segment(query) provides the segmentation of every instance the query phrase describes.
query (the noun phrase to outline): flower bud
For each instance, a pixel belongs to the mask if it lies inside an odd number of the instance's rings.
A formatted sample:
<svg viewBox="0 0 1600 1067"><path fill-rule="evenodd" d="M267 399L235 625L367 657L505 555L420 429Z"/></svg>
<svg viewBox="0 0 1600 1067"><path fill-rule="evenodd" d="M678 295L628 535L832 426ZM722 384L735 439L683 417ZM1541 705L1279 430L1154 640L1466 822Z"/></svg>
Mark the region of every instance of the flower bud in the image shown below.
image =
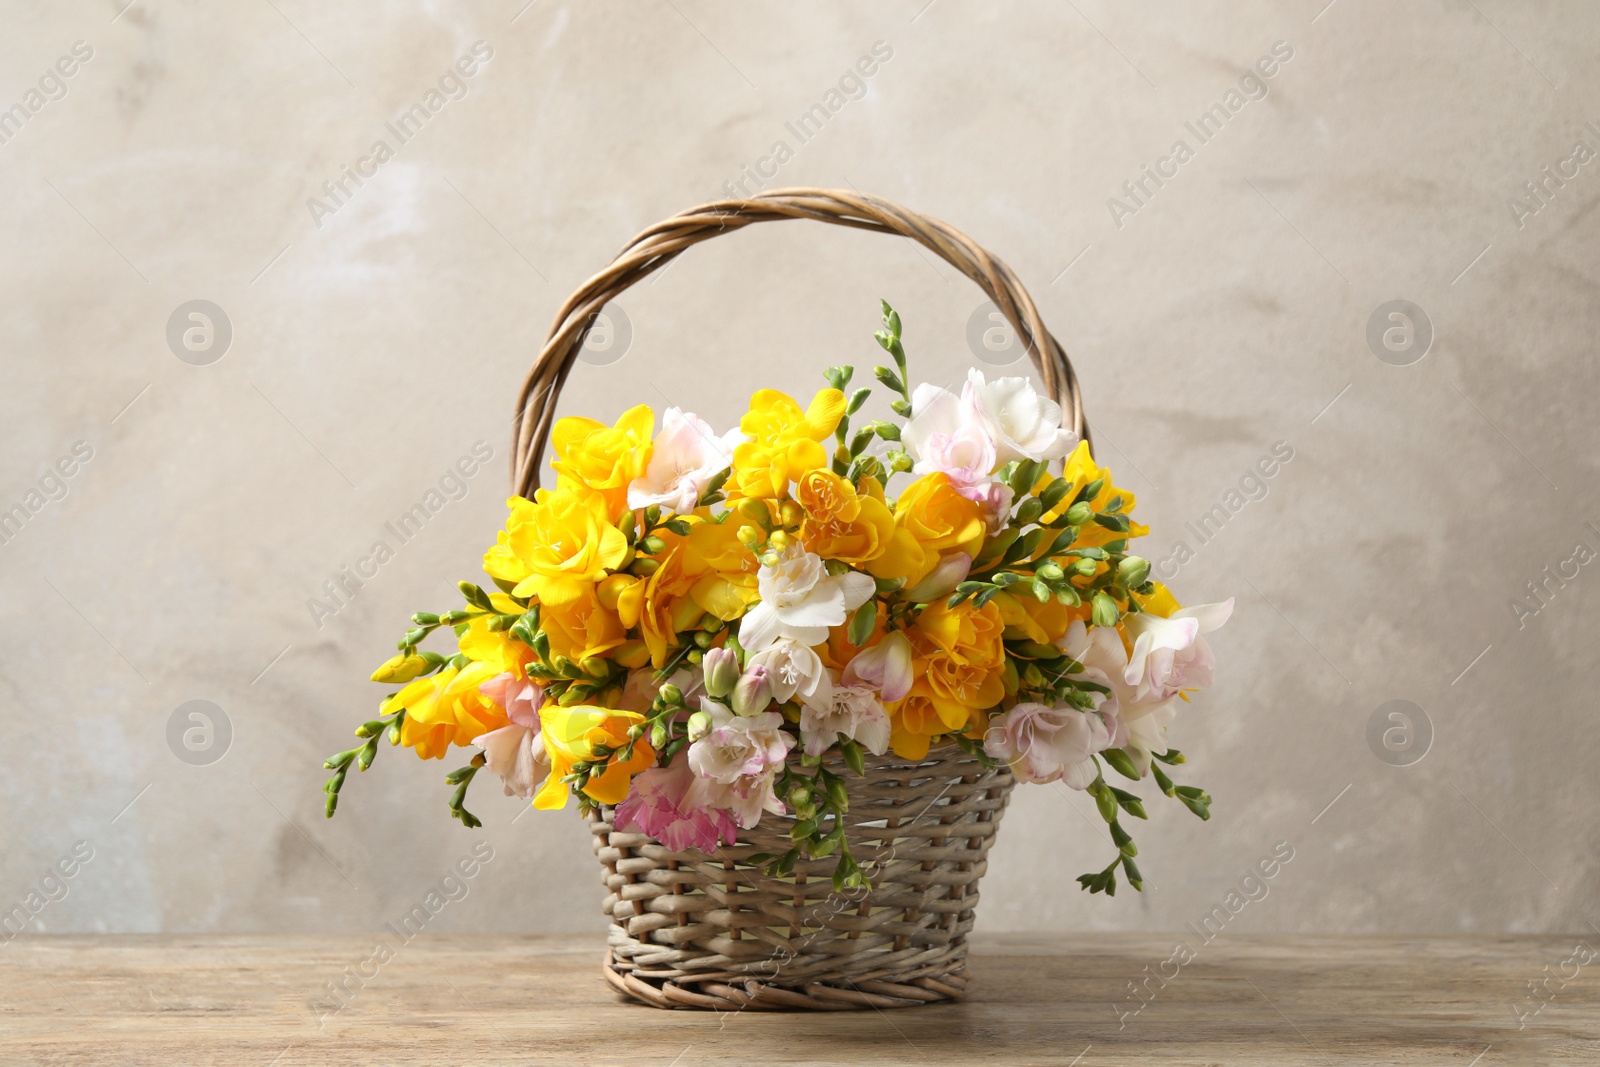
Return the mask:
<svg viewBox="0 0 1600 1067"><path fill-rule="evenodd" d="M764 665L758 664L747 669L735 687L731 699L731 705L736 714L743 716L752 716L765 710L772 700L772 686L768 670Z"/></svg>
<svg viewBox="0 0 1600 1067"><path fill-rule="evenodd" d="M703 658L704 688L708 695L720 699L732 694L740 678L740 667L737 654L732 650L724 647L707 650Z"/></svg>
<svg viewBox="0 0 1600 1067"><path fill-rule="evenodd" d="M1064 576L1064 570L1059 564L1053 561L1049 561L1039 566L1035 571L1038 577L1051 582L1060 581Z"/></svg>
<svg viewBox="0 0 1600 1067"><path fill-rule="evenodd" d="M678 705L683 703L683 694L678 686L670 682L660 687L659 694L665 705Z"/></svg>
<svg viewBox="0 0 1600 1067"><path fill-rule="evenodd" d="M1120 616L1120 612L1114 600L1104 592L1097 592L1093 598L1092 607L1092 620L1095 626L1106 627L1115 626Z"/></svg>
<svg viewBox="0 0 1600 1067"><path fill-rule="evenodd" d="M687 737L692 742L700 740L709 731L711 724L711 716L706 711L697 711L690 716L687 725Z"/></svg>
<svg viewBox="0 0 1600 1067"><path fill-rule="evenodd" d="M658 723L651 727L650 736L650 741L651 747L659 751L667 745L669 739L666 728L662 724Z"/></svg>
<svg viewBox="0 0 1600 1067"><path fill-rule="evenodd" d="M1079 501L1066 510L1065 516L1069 525L1076 526L1083 526L1090 522L1094 514L1092 506L1086 501Z"/></svg>
<svg viewBox="0 0 1600 1067"><path fill-rule="evenodd" d="M1074 564L1072 569L1081 576L1086 577L1092 577L1096 572L1098 568L1098 564L1095 560L1086 558L1081 558Z"/></svg>
<svg viewBox="0 0 1600 1067"><path fill-rule="evenodd" d="M782 552L789 546L790 540L789 536L783 529L773 530L769 537L769 543L773 549Z"/></svg>
<svg viewBox="0 0 1600 1067"><path fill-rule="evenodd" d="M945 553L933 570L906 594L915 603L929 603L947 596L967 577L973 558L964 552Z"/></svg>
<svg viewBox="0 0 1600 1067"><path fill-rule="evenodd" d="M780 507L780 516L783 526L792 528L800 526L805 517L804 509L795 501L786 499Z"/></svg>
<svg viewBox="0 0 1600 1067"><path fill-rule="evenodd" d="M1143 584L1148 576L1150 569L1149 561L1141 557L1135 556L1127 556L1118 566L1118 577L1126 588L1133 589Z"/></svg>
<svg viewBox="0 0 1600 1067"><path fill-rule="evenodd" d="M370 677L372 681L382 683L402 683L411 681L422 675L428 669L428 663L423 657L414 654L408 655L402 653L392 657L375 670Z"/></svg>

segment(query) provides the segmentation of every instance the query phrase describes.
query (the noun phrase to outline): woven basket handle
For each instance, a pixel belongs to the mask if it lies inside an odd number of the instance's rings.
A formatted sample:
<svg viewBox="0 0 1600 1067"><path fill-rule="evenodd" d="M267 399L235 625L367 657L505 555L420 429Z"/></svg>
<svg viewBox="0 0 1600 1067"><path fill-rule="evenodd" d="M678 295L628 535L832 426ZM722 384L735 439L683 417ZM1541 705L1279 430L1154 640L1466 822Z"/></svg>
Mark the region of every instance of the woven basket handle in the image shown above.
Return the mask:
<svg viewBox="0 0 1600 1067"><path fill-rule="evenodd" d="M1017 331L1042 378L1044 388L1063 408L1063 425L1088 439L1077 378L1063 348L1045 327L1034 302L1010 268L951 226L880 198L837 190L794 188L764 192L751 198L716 201L683 212L642 231L600 272L581 285L556 314L549 336L520 392L513 432L513 492L532 498L560 391L589 331L604 305L646 276L663 267L689 246L754 223L802 218L912 238L948 262L976 283Z"/></svg>

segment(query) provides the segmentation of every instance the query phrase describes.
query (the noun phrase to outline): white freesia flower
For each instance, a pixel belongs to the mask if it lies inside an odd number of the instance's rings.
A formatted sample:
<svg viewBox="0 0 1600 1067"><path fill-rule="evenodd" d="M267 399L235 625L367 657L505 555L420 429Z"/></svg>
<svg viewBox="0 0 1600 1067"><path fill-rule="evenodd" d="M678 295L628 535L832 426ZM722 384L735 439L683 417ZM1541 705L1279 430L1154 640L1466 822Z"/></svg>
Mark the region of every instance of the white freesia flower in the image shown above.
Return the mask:
<svg viewBox="0 0 1600 1067"><path fill-rule="evenodd" d="M874 581L864 573L848 572L835 576L828 574L820 557L793 543L783 552L775 566L762 566L758 576L759 602L742 618L738 643L750 653L762 651L780 638L790 638L808 647L826 642L829 628L844 623L850 612L868 600L877 591Z"/></svg>
<svg viewBox="0 0 1600 1067"><path fill-rule="evenodd" d="M1120 747L1129 755L1141 777L1148 774L1154 754L1165 754L1170 748L1167 739L1167 729L1175 718L1177 702L1169 700L1126 725L1126 738L1117 742L1115 747Z"/></svg>
<svg viewBox="0 0 1600 1067"><path fill-rule="evenodd" d="M981 371L972 368L963 393L963 406L974 407L988 420L988 427L995 443L997 464L1003 465L1015 459L1050 460L1064 458L1079 443L1077 434L1061 427L1063 411L1058 403L1039 394L1027 377L1003 377L987 383Z"/></svg>
<svg viewBox="0 0 1600 1067"><path fill-rule="evenodd" d="M1141 612L1126 616L1125 625L1133 646L1122 678L1128 685L1137 686L1141 695L1159 702L1172 698L1182 690L1207 688L1213 681L1215 658L1201 635L1218 630L1231 615L1235 601L1231 598L1225 602L1180 609L1167 618Z"/></svg>
<svg viewBox="0 0 1600 1067"><path fill-rule="evenodd" d="M719 439L710 426L694 414L683 412L678 407L668 407L663 415L661 429L653 441L651 458L643 476L633 481L628 488L628 506L633 509L657 505L678 515L692 512L712 479L731 464L735 447L745 440L745 435L736 428Z"/></svg>
<svg viewBox="0 0 1600 1067"><path fill-rule="evenodd" d="M880 691L883 700L892 703L906 696L914 682L912 646L903 632L895 631L885 636L879 643L858 653L845 668L842 679L847 684L863 682Z"/></svg>
<svg viewBox="0 0 1600 1067"><path fill-rule="evenodd" d="M866 684L840 684L832 686L826 699L813 698L804 702L799 728L804 748L809 755L820 756L840 735L853 739L875 755L881 755L888 747L891 731L890 719L874 688Z"/></svg>
<svg viewBox="0 0 1600 1067"><path fill-rule="evenodd" d="M1126 682L1127 655L1120 636L1114 627L1089 627L1080 619L1073 621L1059 644L1063 651L1085 667L1084 673L1074 676L1106 686L1110 691L1111 700L1105 706L1122 721L1130 722L1150 712L1160 701L1142 699L1137 687ZM1124 729L1119 731L1125 740L1126 733Z"/></svg>
<svg viewBox="0 0 1600 1067"><path fill-rule="evenodd" d="M818 655L812 648L791 638L779 638L766 648L748 658L747 668L764 667L767 673L773 699L781 704L798 696L805 700L827 701L832 687L831 677Z"/></svg>

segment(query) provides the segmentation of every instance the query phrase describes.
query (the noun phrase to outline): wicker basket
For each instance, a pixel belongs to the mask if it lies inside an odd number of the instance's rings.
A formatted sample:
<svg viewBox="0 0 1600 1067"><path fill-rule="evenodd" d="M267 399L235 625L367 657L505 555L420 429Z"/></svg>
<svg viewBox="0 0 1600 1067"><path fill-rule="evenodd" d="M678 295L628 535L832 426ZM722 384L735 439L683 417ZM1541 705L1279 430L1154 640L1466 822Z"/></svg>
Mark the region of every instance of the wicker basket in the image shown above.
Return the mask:
<svg viewBox="0 0 1600 1067"><path fill-rule="evenodd" d="M758 826L715 854L675 853L647 836L613 830L608 812L591 823L608 893L604 907L612 922L605 974L618 991L655 1006L724 1009L846 1008L911 1006L959 997L963 991L967 936L973 926L978 881L1015 781L1008 768L988 768L952 745L922 761L872 758L865 783L852 777L846 836L872 887L843 893L832 890L833 858L797 862L793 877L771 877L741 861L755 852L787 852L792 818L765 815Z"/></svg>
<svg viewBox="0 0 1600 1067"><path fill-rule="evenodd" d="M608 893L605 910L613 922L604 973L616 991L651 1006L714 1009L846 1009L912 1006L959 998L966 984L965 957L986 856L1016 780L1005 767L992 768L950 744L921 759L869 758L866 781L851 776L846 836L852 853L869 877L869 888L840 894L831 888L832 858L799 862L792 877L771 877L744 862L751 854L787 852L792 819L770 815L716 855L672 851L645 835L616 832L605 809L591 823ZM803 218L909 237L958 268L984 291L1019 334L1048 392L1061 403L1069 428L1088 438L1074 373L1060 344L1046 331L1034 303L1008 268L954 228L878 198L834 190L790 189L708 204L667 219L642 233L563 305L519 397L514 434L513 491L528 497L535 491L560 388L605 303L672 260L688 246L756 222Z"/></svg>

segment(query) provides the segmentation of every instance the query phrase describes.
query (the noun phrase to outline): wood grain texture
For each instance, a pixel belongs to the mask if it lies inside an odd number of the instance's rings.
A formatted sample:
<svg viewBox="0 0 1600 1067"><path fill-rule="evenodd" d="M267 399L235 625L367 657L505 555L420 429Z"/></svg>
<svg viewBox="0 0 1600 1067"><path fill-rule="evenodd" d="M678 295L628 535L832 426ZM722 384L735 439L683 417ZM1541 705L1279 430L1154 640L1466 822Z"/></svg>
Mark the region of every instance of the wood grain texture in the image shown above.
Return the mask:
<svg viewBox="0 0 1600 1067"><path fill-rule="evenodd" d="M1520 1031L1513 1006L1529 1006L1527 983L1559 969L1581 937L1219 937L1208 945L1184 934L1197 956L1139 1014L1120 1021L1114 1003L1130 1008L1127 982L1173 954L1171 935L980 936L974 939L969 997L954 1005L821 1015L662 1011L624 1002L600 977L601 937L467 936L423 933L397 950L339 1011L320 1020L312 1002L326 997L325 985L372 955L373 938L248 936L23 937L0 949L0 1064L239 1064L281 1067L334 1063L429 1064L874 1064L1241 1065L1412 1064L1600 1064L1600 962L1581 968Z"/></svg>

